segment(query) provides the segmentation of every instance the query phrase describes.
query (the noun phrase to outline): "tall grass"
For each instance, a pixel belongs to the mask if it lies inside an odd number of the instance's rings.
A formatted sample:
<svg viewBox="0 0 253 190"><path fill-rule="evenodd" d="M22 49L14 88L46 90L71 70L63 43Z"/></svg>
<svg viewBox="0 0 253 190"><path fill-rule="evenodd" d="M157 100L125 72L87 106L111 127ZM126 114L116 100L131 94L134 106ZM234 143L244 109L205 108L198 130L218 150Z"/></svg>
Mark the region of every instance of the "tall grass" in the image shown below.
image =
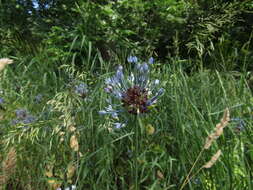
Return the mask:
<svg viewBox="0 0 253 190"><path fill-rule="evenodd" d="M78 69L75 65L75 56L67 59L65 65L58 68L46 61L45 56L40 54L30 60L22 59L16 59L14 64L7 68L2 73L3 79L0 85L3 92L1 96L5 101L2 106L6 109L1 111L1 153L7 152L9 148L15 146L17 153L17 163L15 172L6 183L6 189L55 189L60 187L63 189L72 185L76 185L78 189L103 189L107 190L118 189L133 189L135 183L132 177L133 173L137 172L139 188L152 190L179 189L202 148L206 138L210 132L219 121L225 108L229 108L231 118L242 118L246 124L245 129L240 132L236 131L237 123L230 122L221 135L214 143L211 148L202 155L196 165L196 170L204 165L220 149L222 154L217 162L209 169L202 170L186 184L185 189L253 189L252 174L252 126L251 116L252 106L252 96L246 81L246 77L244 73L235 76L233 72L223 72L203 70L190 75L184 72L181 60L171 60L167 63L155 63L152 75L160 80L166 92L151 112L141 118L142 133L138 139L138 171L135 171L134 152L134 130L136 126L129 125L119 130L114 129L112 119L108 117L101 117L98 113L106 104L107 95L104 91L104 79L111 75L115 65L126 62L126 57L119 58L116 62L104 62L99 54L82 59L83 70ZM30 114L36 117L35 121L29 124L20 123L13 125L12 120L16 119L15 110L22 108L28 110ZM84 99L74 92L74 86L80 82L87 83L89 91ZM38 94L42 94L42 98L39 102L34 99ZM131 65L126 65L127 69L131 69Z"/></svg>

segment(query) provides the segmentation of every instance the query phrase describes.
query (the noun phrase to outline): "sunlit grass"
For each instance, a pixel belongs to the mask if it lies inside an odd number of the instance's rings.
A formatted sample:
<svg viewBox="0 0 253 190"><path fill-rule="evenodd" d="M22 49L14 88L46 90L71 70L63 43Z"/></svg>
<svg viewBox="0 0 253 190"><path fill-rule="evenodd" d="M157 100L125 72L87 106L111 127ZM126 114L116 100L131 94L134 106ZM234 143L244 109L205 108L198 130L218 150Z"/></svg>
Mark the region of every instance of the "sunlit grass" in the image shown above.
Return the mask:
<svg viewBox="0 0 253 190"><path fill-rule="evenodd" d="M114 121L109 117L100 116L97 112L106 106L107 95L104 91L104 80L113 73L116 63L104 63L99 56L83 60L84 70L77 69L74 63L75 59L73 56L72 62L59 68L43 62L39 55L31 60L15 60L14 64L4 70L0 86L2 91L1 96L5 101L1 110L1 129L0 133L1 151L0 159L4 161L10 148L15 148L17 160L15 172L4 185L9 189L48 189L65 188L75 184L78 189L131 189L135 186L132 176L135 170L134 157L134 126L130 125L118 130L114 130ZM224 129L223 133L205 153L201 156L196 164L196 170L205 164L221 148L222 154L217 162L209 169L204 169L186 185L184 189L249 189L253 188L251 163L253 158L252 133L252 97L244 74L225 73L206 70L192 74L186 73L172 61L172 63L156 63L152 75L159 78L165 92L150 112L141 118L142 131L139 138L138 175L140 189L158 190L171 189L179 189L203 146L206 138L214 129L222 116L225 109L229 109L231 118L241 118L245 123L244 130L236 131L237 123L232 122ZM37 118L35 122L28 124L21 123L13 125L11 121L16 118L15 110L24 109ZM87 95L82 97L75 93L75 85L80 82L87 84L88 90ZM38 94L42 95L41 102L36 102L35 98ZM126 62L122 58L121 63ZM125 65L130 69L131 65Z"/></svg>

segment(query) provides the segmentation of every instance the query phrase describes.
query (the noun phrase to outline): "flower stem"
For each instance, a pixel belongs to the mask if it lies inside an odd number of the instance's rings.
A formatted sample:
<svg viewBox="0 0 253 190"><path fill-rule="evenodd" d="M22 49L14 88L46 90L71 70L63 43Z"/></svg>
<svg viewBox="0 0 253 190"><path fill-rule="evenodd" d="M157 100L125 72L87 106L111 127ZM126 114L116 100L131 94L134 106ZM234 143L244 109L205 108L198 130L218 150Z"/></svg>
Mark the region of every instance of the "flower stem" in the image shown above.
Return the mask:
<svg viewBox="0 0 253 190"><path fill-rule="evenodd" d="M134 180L135 181L134 186L135 188L133 189L137 190L139 189L138 180L138 162L139 146L139 142L138 144L139 138L139 124L137 124L138 122L138 113L137 116L135 118L135 143L134 141L135 147L135 154L134 165L135 169Z"/></svg>

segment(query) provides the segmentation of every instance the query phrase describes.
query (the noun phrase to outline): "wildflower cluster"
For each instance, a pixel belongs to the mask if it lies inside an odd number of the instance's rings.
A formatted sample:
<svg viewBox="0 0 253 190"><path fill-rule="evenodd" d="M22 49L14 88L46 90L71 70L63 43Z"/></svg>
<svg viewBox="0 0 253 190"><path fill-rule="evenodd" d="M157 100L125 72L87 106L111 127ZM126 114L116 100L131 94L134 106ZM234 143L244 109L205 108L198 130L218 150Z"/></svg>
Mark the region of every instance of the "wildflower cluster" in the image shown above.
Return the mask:
<svg viewBox="0 0 253 190"><path fill-rule="evenodd" d="M87 96L88 92L88 88L86 84L82 83L81 84L75 85L74 92L81 97L84 98Z"/></svg>
<svg viewBox="0 0 253 190"><path fill-rule="evenodd" d="M5 102L3 98L0 97L0 105L4 104L4 102Z"/></svg>
<svg viewBox="0 0 253 190"><path fill-rule="evenodd" d="M39 103L38 104L42 101L43 97L43 95L41 94L39 94L35 96L34 99L35 103Z"/></svg>
<svg viewBox="0 0 253 190"><path fill-rule="evenodd" d="M149 59L149 63L138 63L138 58L134 56L131 56L127 59L129 63L136 63L134 71L129 74L129 76L124 76L123 68L120 64L117 69L115 75L105 80L106 88L105 86L105 91L111 95L111 99L108 99L109 106L103 110L98 113L103 114L108 114L113 116L111 117L117 118L119 113L123 112L127 112L131 114L141 114L148 113L152 105L156 103L158 98L164 93L164 89L159 87L160 82L158 79L152 80L150 78L150 72L149 68L151 63L152 65L154 61L153 57ZM113 98L118 100L119 104L116 105L112 104L112 98ZM117 122L117 127L121 126Z"/></svg>
<svg viewBox="0 0 253 190"><path fill-rule="evenodd" d="M16 115L16 119L12 121L12 124L15 125L20 123L25 124L29 124L34 122L35 120L36 122L36 118L28 113L27 110L23 109L18 109L15 111Z"/></svg>
<svg viewBox="0 0 253 190"><path fill-rule="evenodd" d="M235 123L236 125L234 129L235 132L239 133L245 130L246 123L245 123L243 119L239 118L232 118L230 121Z"/></svg>

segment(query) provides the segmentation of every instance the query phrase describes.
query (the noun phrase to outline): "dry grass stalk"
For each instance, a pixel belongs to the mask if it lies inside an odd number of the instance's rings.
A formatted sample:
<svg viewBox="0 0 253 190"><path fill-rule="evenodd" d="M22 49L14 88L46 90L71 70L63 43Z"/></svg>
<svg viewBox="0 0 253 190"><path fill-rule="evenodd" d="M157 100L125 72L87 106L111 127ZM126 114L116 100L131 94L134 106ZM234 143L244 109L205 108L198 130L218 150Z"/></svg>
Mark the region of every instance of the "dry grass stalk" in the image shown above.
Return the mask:
<svg viewBox="0 0 253 190"><path fill-rule="evenodd" d="M227 107L226 109L220 122L220 123L217 124L214 132L209 135L206 140L206 142L204 146L204 149L209 149L213 142L221 135L222 135L223 131L223 130L227 125L230 120L230 115L229 110Z"/></svg>
<svg viewBox="0 0 253 190"><path fill-rule="evenodd" d="M227 126L229 121L230 121L230 115L229 110L230 109L226 108L220 123L217 124L215 128L215 131L209 135L206 139L206 142L203 148L199 154L190 170L185 179L181 187L180 186L180 190L182 190L192 177L196 175L201 169L206 168L210 168L217 160L221 154L221 152L220 150L213 156L209 162L208 162L198 170L195 174L190 177L191 174L195 166L202 154L205 149L209 149L213 142L223 133L223 129Z"/></svg>
<svg viewBox="0 0 253 190"><path fill-rule="evenodd" d="M0 175L0 188L7 183L12 174L15 172L16 164L16 152L14 148L11 148L7 155L6 159L2 162L2 175Z"/></svg>
<svg viewBox="0 0 253 190"><path fill-rule="evenodd" d="M57 180L54 176L53 171L54 166L52 165L47 165L46 167L46 171L44 173L47 178L49 178L47 181L48 184L51 188L52 189L54 190L60 187L62 183L58 181Z"/></svg>
<svg viewBox="0 0 253 190"><path fill-rule="evenodd" d="M13 62L13 60L8 58L1 58L0 61L0 71L2 71L5 67L6 65L14 63Z"/></svg>
<svg viewBox="0 0 253 190"><path fill-rule="evenodd" d="M164 177L163 173L159 170L157 170L157 175L158 179L163 180L164 178Z"/></svg>
<svg viewBox="0 0 253 190"><path fill-rule="evenodd" d="M210 161L208 161L204 166L203 164L203 168L211 168L218 159L219 158L221 154L221 150L218 150L212 157Z"/></svg>
<svg viewBox="0 0 253 190"><path fill-rule="evenodd" d="M68 129L71 133L72 132L76 131L76 127L74 125L70 125L69 127L68 125Z"/></svg>
<svg viewBox="0 0 253 190"><path fill-rule="evenodd" d="M75 165L72 163L70 163L67 168L67 179L70 180L72 180L70 179L74 176L76 169Z"/></svg>
<svg viewBox="0 0 253 190"><path fill-rule="evenodd" d="M79 144L76 136L74 135L72 135L70 139L70 146L76 153L79 149Z"/></svg>

